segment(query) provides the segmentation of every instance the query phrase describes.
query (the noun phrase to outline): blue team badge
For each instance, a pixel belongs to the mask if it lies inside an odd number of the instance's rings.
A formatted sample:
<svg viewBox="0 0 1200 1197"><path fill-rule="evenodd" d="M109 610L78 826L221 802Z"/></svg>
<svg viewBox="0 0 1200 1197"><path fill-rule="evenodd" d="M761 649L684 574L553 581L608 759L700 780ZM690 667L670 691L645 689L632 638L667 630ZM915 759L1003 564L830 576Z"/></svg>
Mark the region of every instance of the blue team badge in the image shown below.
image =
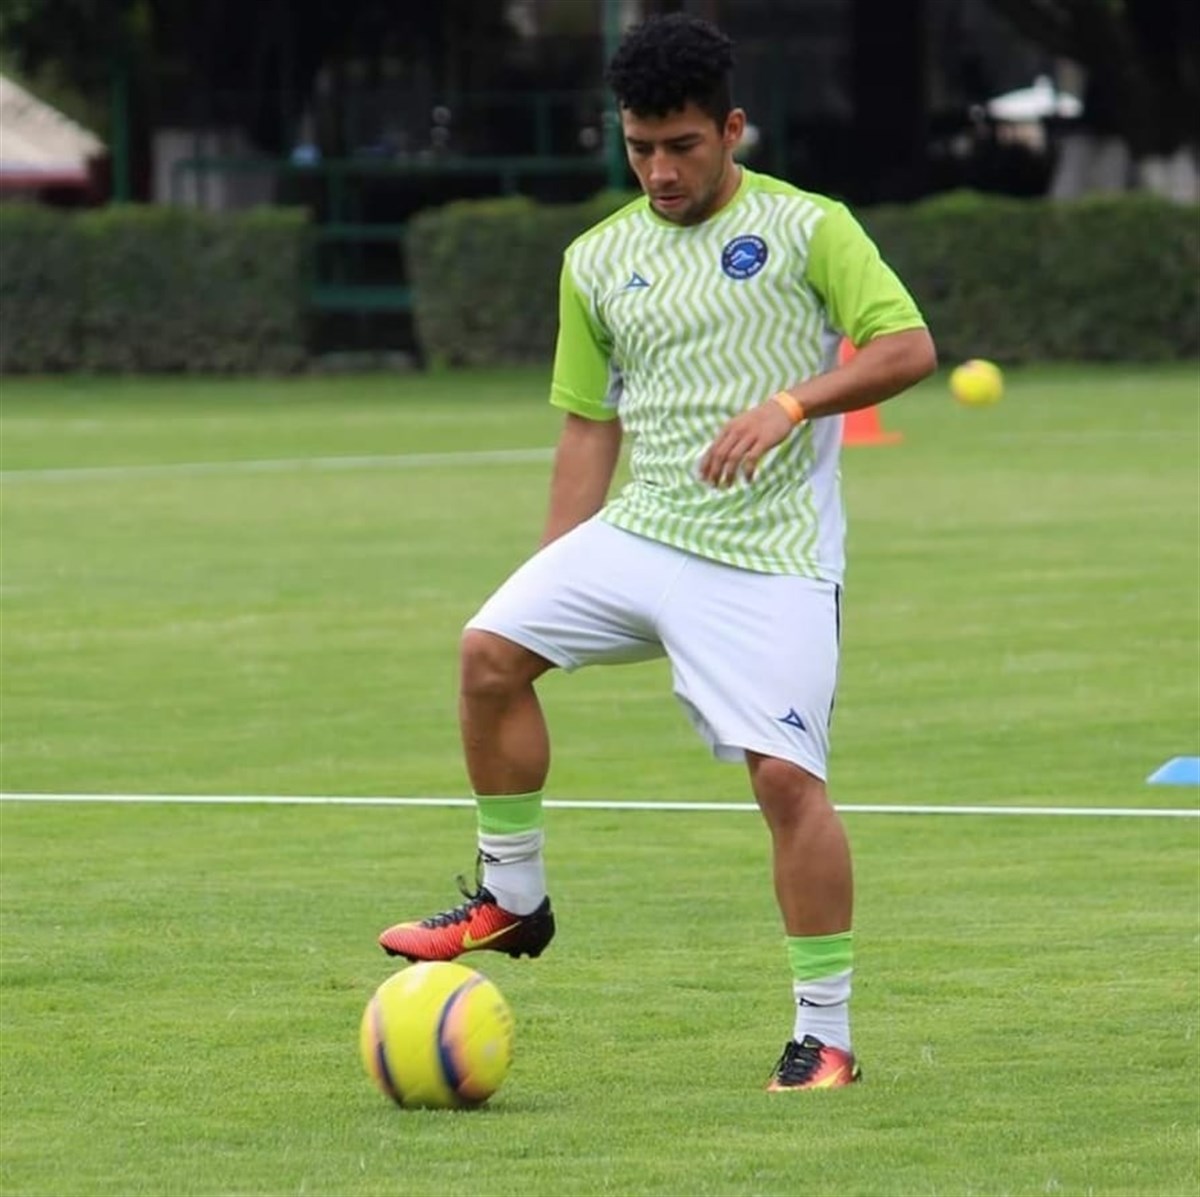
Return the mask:
<svg viewBox="0 0 1200 1197"><path fill-rule="evenodd" d="M756 235L739 235L728 242L723 249L721 259L722 268L726 275L737 280L747 279L759 273L767 261L768 248L764 240Z"/></svg>

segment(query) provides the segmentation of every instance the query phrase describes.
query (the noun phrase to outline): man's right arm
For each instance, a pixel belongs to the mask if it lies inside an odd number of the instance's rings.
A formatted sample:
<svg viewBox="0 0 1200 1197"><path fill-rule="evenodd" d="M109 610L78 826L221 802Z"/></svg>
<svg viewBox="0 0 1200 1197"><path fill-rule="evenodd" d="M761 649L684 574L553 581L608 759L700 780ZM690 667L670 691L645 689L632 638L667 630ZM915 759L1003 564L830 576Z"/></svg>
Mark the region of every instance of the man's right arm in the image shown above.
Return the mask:
<svg viewBox="0 0 1200 1197"><path fill-rule="evenodd" d="M542 544L548 544L595 514L603 507L618 461L623 431L617 414L620 392L620 374L611 364L611 343L606 331L571 272L569 261L565 259L560 280L559 321L550 402L567 413L556 452L548 513Z"/></svg>
<svg viewBox="0 0 1200 1197"><path fill-rule="evenodd" d="M620 453L622 432L619 420L596 420L568 412L556 451L551 485L548 515L541 543L543 547L593 516L604 505Z"/></svg>

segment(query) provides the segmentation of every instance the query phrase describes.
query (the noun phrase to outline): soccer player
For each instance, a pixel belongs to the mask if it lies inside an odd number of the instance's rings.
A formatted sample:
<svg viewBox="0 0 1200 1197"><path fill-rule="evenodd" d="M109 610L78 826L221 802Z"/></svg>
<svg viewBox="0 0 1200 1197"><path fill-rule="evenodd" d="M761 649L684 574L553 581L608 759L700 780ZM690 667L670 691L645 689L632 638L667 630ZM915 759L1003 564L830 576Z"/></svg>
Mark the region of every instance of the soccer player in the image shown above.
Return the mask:
<svg viewBox="0 0 1200 1197"><path fill-rule="evenodd" d="M795 1002L793 1031L767 1085L773 1091L839 1087L859 1078L847 1014L852 972L852 869L847 837L826 791L826 762L839 647L844 527L838 480L842 414L880 402L911 386L936 368L935 348L915 303L844 205L739 166L733 158L747 119L731 102L732 43L701 18L675 14L648 20L627 33L609 67L628 157L645 195L582 234L564 253L551 403L564 410L542 547L485 602L462 636L460 718L467 769L477 799L480 878L464 904L438 915L393 926L379 937L385 951L411 960L450 959L477 948L537 957L555 934L543 863L542 796L549 765L549 741L534 682L550 669L668 657L677 698L717 759L744 763L772 839L774 889L785 931ZM606 504L623 436L630 440L631 482ZM859 350L844 366L835 365L843 335Z"/></svg>

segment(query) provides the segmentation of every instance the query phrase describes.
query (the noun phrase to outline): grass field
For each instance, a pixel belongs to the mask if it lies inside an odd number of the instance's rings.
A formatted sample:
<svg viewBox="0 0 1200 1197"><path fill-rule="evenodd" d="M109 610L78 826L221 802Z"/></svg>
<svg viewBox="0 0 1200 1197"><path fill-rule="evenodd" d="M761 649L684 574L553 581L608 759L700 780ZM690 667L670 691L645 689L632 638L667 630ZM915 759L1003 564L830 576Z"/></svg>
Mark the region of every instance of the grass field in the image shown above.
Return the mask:
<svg viewBox="0 0 1200 1197"><path fill-rule="evenodd" d="M500 985L517 1014L517 1064L490 1106L469 1114L397 1112L369 1086L357 1058L357 1019L373 988L394 968L373 943L381 925L448 904L473 855L473 814L461 808L68 804L0 802L0 1194L1193 1194L1200 1185L1200 819L1081 816L847 814L859 882L855 1035L867 1083L836 1094L767 1097L761 1085L791 1026L790 984L767 875L767 838L755 813L558 809L548 812L549 862L560 936L539 962L473 957ZM557 427L541 372L238 382L5 380L0 395L2 789L8 793L231 795L464 795L454 715L457 631L490 589L533 548L544 509L549 453ZM851 563L831 780L839 804L1196 809L1197 790L1144 784L1167 757L1200 753L1200 386L1195 369L1014 370L1005 402L985 412L956 408L937 379L883 411L904 443L845 453ZM748 802L742 770L712 763L670 697L667 669L659 663L546 678L542 690L556 744L550 794L558 799Z"/></svg>

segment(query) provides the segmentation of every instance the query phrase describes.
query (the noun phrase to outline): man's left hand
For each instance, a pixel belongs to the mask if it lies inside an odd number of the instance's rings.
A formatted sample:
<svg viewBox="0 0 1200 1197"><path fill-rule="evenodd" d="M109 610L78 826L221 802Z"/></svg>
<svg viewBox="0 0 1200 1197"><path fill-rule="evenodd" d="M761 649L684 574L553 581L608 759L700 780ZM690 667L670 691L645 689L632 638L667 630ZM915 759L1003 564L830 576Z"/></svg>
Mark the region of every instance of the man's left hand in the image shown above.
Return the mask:
<svg viewBox="0 0 1200 1197"><path fill-rule="evenodd" d="M769 399L760 405L735 417L724 426L706 452L700 467L700 478L712 485L724 488L733 484L740 472L751 482L762 456L785 439L794 426L789 415L778 402Z"/></svg>

